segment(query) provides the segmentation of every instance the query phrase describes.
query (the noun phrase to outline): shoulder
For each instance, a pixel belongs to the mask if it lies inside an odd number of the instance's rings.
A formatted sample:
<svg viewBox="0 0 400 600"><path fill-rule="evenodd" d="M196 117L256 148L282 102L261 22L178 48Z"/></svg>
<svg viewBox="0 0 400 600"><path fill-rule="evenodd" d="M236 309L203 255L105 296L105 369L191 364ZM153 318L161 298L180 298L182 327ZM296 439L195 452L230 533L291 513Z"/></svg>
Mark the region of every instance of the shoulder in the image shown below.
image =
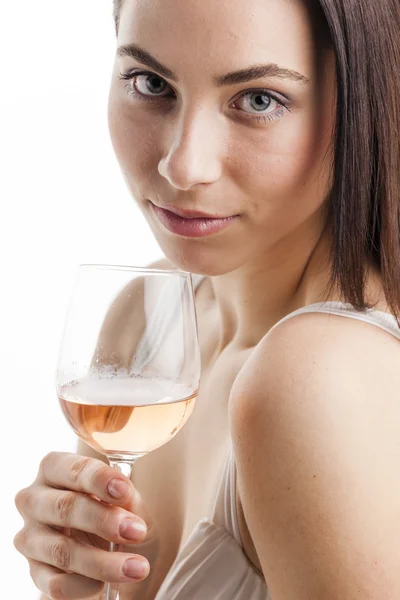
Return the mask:
<svg viewBox="0 0 400 600"><path fill-rule="evenodd" d="M239 374L232 391L233 397L242 396L244 388L257 403L256 399L260 394L265 400L265 395L270 396L270 402L263 401L264 410L272 410L276 396L280 398L279 407L286 397L289 402L294 393L303 397L303 401L307 402L304 392L309 396L313 392L313 403L320 398L324 403L331 393L336 394L341 390L352 387L354 403L365 386L372 391L378 388L382 393L384 388L393 394L395 382L400 384L400 372L398 368L400 357L400 341L389 333L370 323L352 318L323 313L304 313L291 318L280 324L266 335L255 349Z"/></svg>
<svg viewBox="0 0 400 600"><path fill-rule="evenodd" d="M330 418L345 424L351 418L368 420L374 412L385 408L385 414L389 418L389 406L400 411L399 389L400 383L400 341L390 334L372 324L345 317L321 313L302 313L282 323L263 338L244 365L233 386L230 403L232 424L235 432L247 427L253 428L253 419L282 419L287 427L291 419L307 419L320 429L326 426L332 432ZM309 435L306 429L302 435Z"/></svg>
<svg viewBox="0 0 400 600"><path fill-rule="evenodd" d="M314 598L337 599L336 590L341 590L340 597L387 599L400 594L400 576L394 576L398 557L400 485L397 476L400 453L398 426L400 422L399 376L400 342L389 334L369 324L351 319L325 314L301 314L281 324L261 341L235 381L231 397L231 428L238 473L239 491L246 521L265 575L277 600L294 597L300 600Z"/></svg>

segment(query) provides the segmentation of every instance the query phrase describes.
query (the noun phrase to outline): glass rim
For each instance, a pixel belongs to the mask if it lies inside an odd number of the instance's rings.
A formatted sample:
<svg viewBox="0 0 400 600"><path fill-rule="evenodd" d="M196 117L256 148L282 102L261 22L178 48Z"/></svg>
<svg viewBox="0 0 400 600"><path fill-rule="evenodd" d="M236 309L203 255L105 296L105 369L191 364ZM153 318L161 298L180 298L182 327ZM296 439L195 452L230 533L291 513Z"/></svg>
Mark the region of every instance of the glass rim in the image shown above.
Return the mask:
<svg viewBox="0 0 400 600"><path fill-rule="evenodd" d="M111 270L130 271L134 272L154 274L177 275L186 277L191 276L191 272L175 269L162 269L147 267L141 267L125 265L97 264L90 264L84 263L79 265L79 269L88 269Z"/></svg>

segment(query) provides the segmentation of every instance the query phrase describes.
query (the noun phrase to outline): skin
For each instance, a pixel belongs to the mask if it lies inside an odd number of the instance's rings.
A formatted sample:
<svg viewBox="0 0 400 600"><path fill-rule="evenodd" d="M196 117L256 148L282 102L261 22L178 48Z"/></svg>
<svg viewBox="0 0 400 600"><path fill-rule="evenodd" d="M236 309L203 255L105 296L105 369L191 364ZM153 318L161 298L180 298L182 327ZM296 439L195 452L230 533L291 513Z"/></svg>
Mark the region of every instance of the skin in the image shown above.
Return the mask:
<svg viewBox="0 0 400 600"><path fill-rule="evenodd" d="M17 536L15 545L29 559L33 580L45 595L60 589L66 598L82 598L98 592L105 575L124 582L121 599L153 598L177 554L198 520L210 513L226 455L228 440L232 434L238 471L238 517L245 552L257 570L265 575L275 600L328 598L329 585L298 557L312 557L319 531L305 541L296 529L296 519L284 521L314 487L303 485L312 456L307 454L307 432L315 430L316 424L305 421L304 431L293 436L289 426L302 421L304 415L296 414L290 401L305 390L304 374L316 369L317 358L330 347L349 364L357 355L360 367L368 363L372 381L368 381L370 395L379 399L382 372L391 390L400 384L400 378L393 366L394 339L373 327L348 319L311 314L292 319L266 336L271 327L288 312L323 299L330 271L330 235L324 206L330 189L336 84L333 53L316 48L310 17L302 1L258 0L221 2L186 0L126 0L123 7L117 46L135 43L176 74L178 81L167 78L152 80L166 96L151 102L132 97L132 81L122 81L118 75L134 69L160 74L129 56L116 56L109 97L109 123L111 138L125 180L168 260L155 266L174 267L207 275L196 295L202 370L201 386L195 412L181 432L165 446L137 462L125 501L111 500L105 488L115 475L95 452L82 443L78 452L90 458L82 465L75 455L51 454L43 460L36 482L18 494L16 502L26 524ZM196 239L176 236L165 229L153 214L150 201L159 205L228 216L239 215L227 229L208 237ZM218 88L213 78L268 61L302 74L309 83L270 76ZM83 553L81 546L71 546L72 568L54 562L37 540L55 526L62 537L65 525L71 529L71 540L90 542ZM126 513L147 523L148 532L143 543L123 543L124 555L109 557L105 540L121 542L116 529ZM280 512L267 498L282 497L275 465L266 456L280 456L279 469L289 468L303 451L305 458L289 488L300 490ZM141 583L129 583L121 575L123 561L129 556L147 557L145 577L151 564L151 575ZM261 89L289 99L287 111L272 99L261 116L243 94ZM365 296L381 310L387 310L379 274L369 268ZM82 531L85 511L94 510L89 493L103 500L101 511L88 535ZM337 482L328 489L329 502L321 491L310 503L344 505ZM277 428L268 448L262 434L270 422L287 424L288 429ZM268 533L278 546L269 545L257 532L266 530L271 521L281 527ZM110 315L105 328L110 347L117 342L113 337L115 313ZM296 367L299 371L298 388L280 385ZM317 550L341 573L334 556L322 546ZM387 456L397 457L393 439L386 438ZM368 598L352 592L360 587L358 580L343 598ZM319 403L319 387L313 384L309 402ZM143 75L135 83L143 93L150 93ZM355 440L360 414L355 412L351 439ZM343 530L341 522L332 517L331 530ZM290 447L285 443L288 434L299 443ZM67 520L60 517L60 506L67 505ZM295 581L289 577L285 565L292 564ZM58 489L72 490L66 501ZM362 573L364 580L370 571L368 560ZM265 481L276 482L276 488L265 488ZM392 422L400 419L393 404ZM261 495L263 501L256 505L250 500ZM273 363L278 379L266 367ZM70 474L78 470L80 476L73 482ZM314 414L314 404L306 408L306 414ZM321 438L328 440L329 422ZM207 448L203 446L203 431L207 431ZM313 349L303 360L305 346ZM383 512L377 499L375 514ZM339 391L345 405L351 400ZM378 444L382 435L370 435ZM359 574L354 564L348 572ZM339 292L328 299L340 300ZM259 511L265 505L270 513Z"/></svg>
<svg viewBox="0 0 400 600"><path fill-rule="evenodd" d="M316 50L308 13L301 2L264 1L224 3L168 2L125 2L117 44L121 46L133 41L175 72L181 84L173 84L176 97L146 103L127 94L125 81L119 81L118 74L143 65L125 56L116 60L109 101L109 127L114 148L129 187L167 258L179 268L212 276L212 287L221 315L220 350L234 339L242 346L255 345L266 328L279 317L319 296L321 285L314 285L314 278L326 269L328 237L324 230L323 204L329 190L335 103L335 76L333 55L327 52L321 68L317 68ZM148 199L165 207L172 206L228 216L240 213L240 218L226 230L208 239L179 238L162 228L152 213ZM213 86L213 77L265 62L271 62L300 73L310 80L310 84L270 77L222 88ZM243 99L243 92L262 88L290 98L290 113L273 100L262 116L251 107L249 99ZM146 80L142 76L137 85L146 93ZM253 119L261 116L266 122L258 122Z"/></svg>

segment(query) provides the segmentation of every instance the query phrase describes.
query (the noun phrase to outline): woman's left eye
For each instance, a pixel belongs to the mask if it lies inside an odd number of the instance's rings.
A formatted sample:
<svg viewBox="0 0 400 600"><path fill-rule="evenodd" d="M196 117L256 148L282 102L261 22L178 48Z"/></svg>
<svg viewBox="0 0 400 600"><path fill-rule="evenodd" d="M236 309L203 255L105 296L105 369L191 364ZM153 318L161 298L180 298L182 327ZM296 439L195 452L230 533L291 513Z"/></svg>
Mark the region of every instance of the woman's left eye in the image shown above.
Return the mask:
<svg viewBox="0 0 400 600"><path fill-rule="evenodd" d="M280 99L270 92L260 89L262 90L254 90L246 92L239 97L234 103L235 108L239 107L258 120L272 120L283 116L284 111L286 110L290 111L289 107L284 103L283 99Z"/></svg>
<svg viewBox="0 0 400 600"><path fill-rule="evenodd" d="M284 114L285 110L291 111L284 99L264 89L246 91L235 100L232 106L248 115L246 118L259 121L270 121L279 118ZM160 99L175 97L174 89L162 78L154 73L142 71L128 71L130 72L120 74L119 78L127 82L126 89L129 94L136 99L147 101L156 101Z"/></svg>

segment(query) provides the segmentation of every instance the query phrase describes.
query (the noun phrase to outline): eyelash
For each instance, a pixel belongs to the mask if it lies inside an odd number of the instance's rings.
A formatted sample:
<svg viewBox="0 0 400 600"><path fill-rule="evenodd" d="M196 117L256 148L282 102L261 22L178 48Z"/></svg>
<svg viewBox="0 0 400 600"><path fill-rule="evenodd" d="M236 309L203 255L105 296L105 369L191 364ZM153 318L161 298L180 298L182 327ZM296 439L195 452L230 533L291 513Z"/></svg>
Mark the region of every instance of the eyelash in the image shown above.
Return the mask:
<svg viewBox="0 0 400 600"><path fill-rule="evenodd" d="M286 103L280 97L265 89L252 89L241 94L238 99L259 93L269 97L276 101L280 106L282 107L275 112L268 114L259 116L240 110L246 115L244 118L259 122L269 122L282 117L286 111L290 112L290 109ZM167 95L153 97L142 94L136 90L135 91L129 83L125 85L125 89L131 97L147 102L156 102L162 99L172 97ZM129 71L124 73L120 73L119 78L120 80L129 82L140 76L156 76L162 81L169 85L163 78L155 73L147 71L139 71Z"/></svg>

